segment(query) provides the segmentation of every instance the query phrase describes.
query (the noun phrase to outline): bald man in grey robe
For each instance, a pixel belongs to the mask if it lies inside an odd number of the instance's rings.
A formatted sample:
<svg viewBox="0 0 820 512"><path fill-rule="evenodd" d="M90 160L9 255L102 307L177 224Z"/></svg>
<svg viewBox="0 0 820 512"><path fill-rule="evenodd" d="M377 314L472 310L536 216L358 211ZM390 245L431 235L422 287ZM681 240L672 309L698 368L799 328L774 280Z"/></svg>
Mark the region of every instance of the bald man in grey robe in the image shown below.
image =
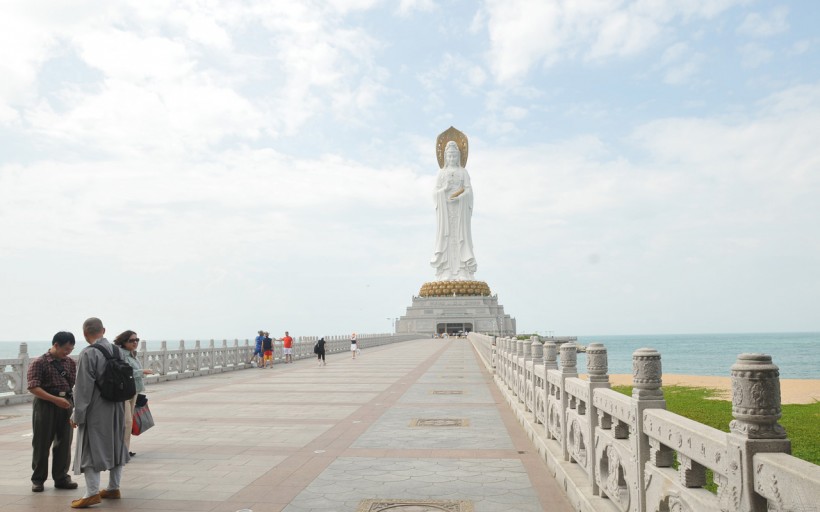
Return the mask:
<svg viewBox="0 0 820 512"><path fill-rule="evenodd" d="M99 351L87 345L80 353L74 390L74 411L71 422L78 428L73 470L76 475L83 474L86 482L86 492L83 497L72 502L72 508L83 508L100 503L102 499L120 499L120 483L123 467L129 460L128 450L124 442L124 402L114 402L103 399L95 382L103 374L106 364L106 357ZM83 334L89 345L98 344L113 355L113 346L104 336L105 330L101 321L96 318L90 318L83 323ZM100 475L101 471L109 471L109 480L107 488L100 490Z"/></svg>

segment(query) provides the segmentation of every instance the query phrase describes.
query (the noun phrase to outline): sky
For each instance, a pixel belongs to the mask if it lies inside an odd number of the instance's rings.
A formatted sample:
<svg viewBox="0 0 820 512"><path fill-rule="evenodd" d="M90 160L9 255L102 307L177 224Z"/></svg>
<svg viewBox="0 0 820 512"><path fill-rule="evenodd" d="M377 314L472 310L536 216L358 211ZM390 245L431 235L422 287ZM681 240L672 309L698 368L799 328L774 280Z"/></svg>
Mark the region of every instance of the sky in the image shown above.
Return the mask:
<svg viewBox="0 0 820 512"><path fill-rule="evenodd" d="M473 234L478 280L486 281L522 331L571 335L820 331L820 5L813 1L691 0L340 0L285 2L225 0L7 1L0 9L0 341L48 340L58 329L80 333L84 318L100 316L111 334L132 328L146 340L252 338L260 328L280 336L389 332L424 282L435 280L430 263L435 233L436 136L452 125L470 137L468 168L474 191Z"/></svg>

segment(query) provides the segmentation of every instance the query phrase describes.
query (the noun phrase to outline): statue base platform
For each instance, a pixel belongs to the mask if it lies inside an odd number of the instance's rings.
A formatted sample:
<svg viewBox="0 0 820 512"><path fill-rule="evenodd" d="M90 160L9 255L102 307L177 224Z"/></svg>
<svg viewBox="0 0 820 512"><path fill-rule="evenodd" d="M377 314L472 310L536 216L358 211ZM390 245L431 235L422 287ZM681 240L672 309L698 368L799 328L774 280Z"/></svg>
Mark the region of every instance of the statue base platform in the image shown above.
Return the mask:
<svg viewBox="0 0 820 512"><path fill-rule="evenodd" d="M496 295L480 295L462 296L430 296L426 297L416 296L412 298L412 305L407 308L406 314L396 321L396 333L417 333L431 335L446 333L450 335L462 332L477 332L500 336L510 336L516 334L516 324L515 319L506 314Z"/></svg>

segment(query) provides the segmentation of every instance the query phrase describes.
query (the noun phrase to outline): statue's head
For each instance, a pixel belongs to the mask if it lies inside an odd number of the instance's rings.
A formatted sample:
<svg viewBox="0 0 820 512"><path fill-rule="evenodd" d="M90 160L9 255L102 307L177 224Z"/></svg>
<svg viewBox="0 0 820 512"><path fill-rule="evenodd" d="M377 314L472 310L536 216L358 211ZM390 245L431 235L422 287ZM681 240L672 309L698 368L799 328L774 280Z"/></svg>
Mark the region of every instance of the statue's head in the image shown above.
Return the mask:
<svg viewBox="0 0 820 512"><path fill-rule="evenodd" d="M449 141L445 147L444 153L445 167L460 167L460 162L461 154L457 144L455 141Z"/></svg>

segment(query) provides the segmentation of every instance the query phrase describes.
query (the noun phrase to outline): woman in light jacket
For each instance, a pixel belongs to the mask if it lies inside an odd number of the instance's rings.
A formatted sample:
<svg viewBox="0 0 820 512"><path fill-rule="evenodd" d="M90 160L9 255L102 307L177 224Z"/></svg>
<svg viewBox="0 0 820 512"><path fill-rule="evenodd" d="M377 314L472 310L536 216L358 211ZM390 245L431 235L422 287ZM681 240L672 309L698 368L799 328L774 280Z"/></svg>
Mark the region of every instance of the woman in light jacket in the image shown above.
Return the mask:
<svg viewBox="0 0 820 512"><path fill-rule="evenodd" d="M126 446L129 450L129 455L133 457L135 453L130 451L130 440L132 433L133 416L136 404L137 396L145 390L143 375L149 375L154 373L149 369L143 369L140 362L136 357L139 339L134 331L126 330L115 338L114 343L123 349L126 355L125 359L132 367L136 390L137 394L131 399L125 403L124 440Z"/></svg>

